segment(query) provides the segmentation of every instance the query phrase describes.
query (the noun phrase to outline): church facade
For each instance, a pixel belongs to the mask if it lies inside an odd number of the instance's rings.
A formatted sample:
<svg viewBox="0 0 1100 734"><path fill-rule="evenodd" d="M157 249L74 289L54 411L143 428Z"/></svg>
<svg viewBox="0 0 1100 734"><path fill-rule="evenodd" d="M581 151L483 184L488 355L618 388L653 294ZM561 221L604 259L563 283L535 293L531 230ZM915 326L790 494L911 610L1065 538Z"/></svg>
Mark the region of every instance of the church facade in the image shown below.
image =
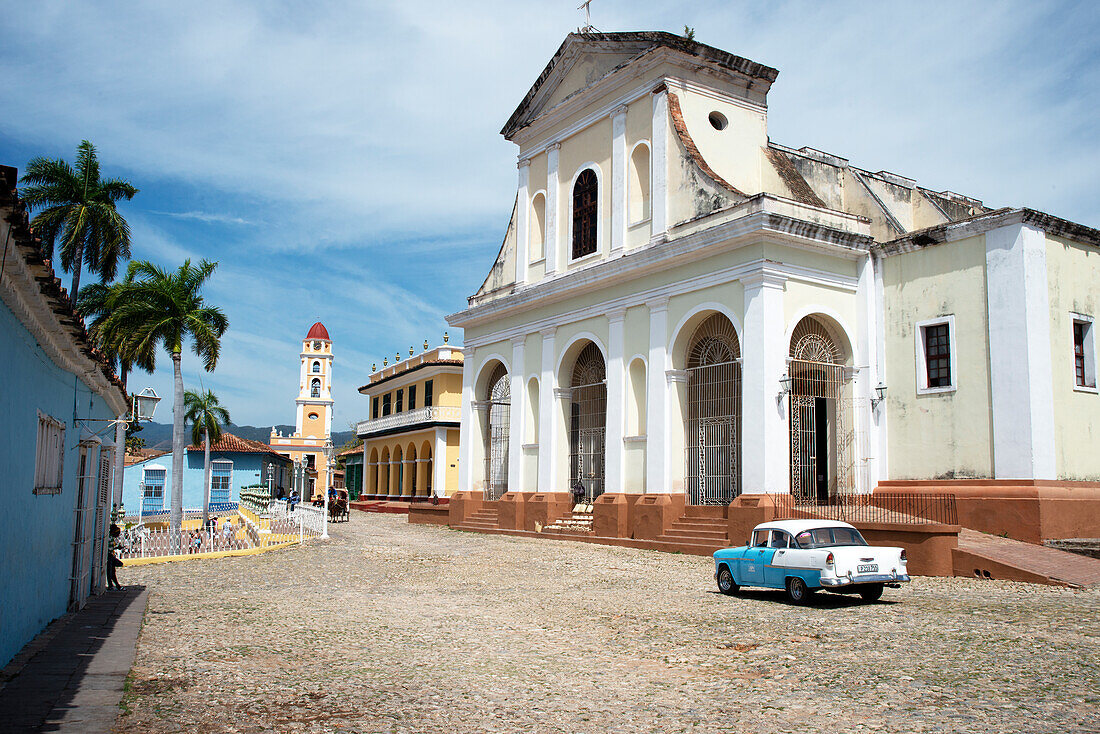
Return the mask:
<svg viewBox="0 0 1100 734"><path fill-rule="evenodd" d="M331 426L334 401L332 395L332 371L333 363L332 342L325 326L319 322L312 325L303 341L300 355L300 379L299 394L296 400L295 432L288 436L283 436L273 426L269 442L270 448L295 462L295 472L304 472L305 480L301 498L307 501L314 497L321 497L330 484L329 468L323 451L326 443L331 440Z"/></svg>
<svg viewBox="0 0 1100 734"><path fill-rule="evenodd" d="M777 70L667 33L570 34L501 131L518 149L517 199L502 246L483 285L448 322L465 330L459 490L491 501L516 491L544 496L671 495L687 505L728 505L742 495L787 494L804 503L822 503L883 488L949 487L961 496L1009 485L1085 498L1100 523L1100 456L1092 449L1100 430L1094 322L1100 303L1100 231L1026 208L992 208L969 196L928 190L898 173L865 171L834 155L769 140L767 96Z"/></svg>

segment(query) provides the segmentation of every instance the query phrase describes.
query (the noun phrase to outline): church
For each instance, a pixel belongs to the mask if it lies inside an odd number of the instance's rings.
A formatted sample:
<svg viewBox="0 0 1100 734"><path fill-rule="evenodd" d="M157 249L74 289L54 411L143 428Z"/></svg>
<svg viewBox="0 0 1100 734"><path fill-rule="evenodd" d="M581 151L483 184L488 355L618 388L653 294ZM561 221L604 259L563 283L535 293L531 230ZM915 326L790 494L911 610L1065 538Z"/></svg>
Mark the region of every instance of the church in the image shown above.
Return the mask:
<svg viewBox="0 0 1100 734"><path fill-rule="evenodd" d="M768 93L779 71L686 38L663 32L570 33L500 131L518 150L517 198L502 244L483 284L448 321L465 332L458 493L452 502L452 519L491 503L525 503L526 513L500 509L497 526L539 527L579 501L594 509L597 532L635 538L659 534L686 509L739 507L747 497L783 496L800 505L822 505L884 493L948 493L958 504L959 523L1026 540L1100 536L1100 397L1097 393L1095 319L1100 310L1100 231L1031 209L991 207L968 195L928 189L899 173L862 170L836 154L774 143L768 136ZM655 527L636 511L643 503L664 507ZM610 525L599 522L603 505L627 507Z"/></svg>
<svg viewBox="0 0 1100 734"><path fill-rule="evenodd" d="M322 496L329 484L329 469L324 451L326 445L331 439L331 426L334 401L332 395L332 370L333 362L332 343L326 327L319 321L311 326L303 340L300 355L300 377L299 392L296 402L295 431L285 437L273 426L269 440L271 449L294 461L294 472L305 480L295 479L296 483L302 485L301 497L305 501Z"/></svg>

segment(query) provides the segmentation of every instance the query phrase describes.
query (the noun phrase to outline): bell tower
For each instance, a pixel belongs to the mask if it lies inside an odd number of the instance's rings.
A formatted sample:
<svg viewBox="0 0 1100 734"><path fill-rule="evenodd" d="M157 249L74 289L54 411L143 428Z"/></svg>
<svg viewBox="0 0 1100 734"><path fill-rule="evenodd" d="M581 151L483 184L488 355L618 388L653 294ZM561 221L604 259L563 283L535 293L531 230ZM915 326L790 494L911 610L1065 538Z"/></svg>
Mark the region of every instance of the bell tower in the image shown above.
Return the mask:
<svg viewBox="0 0 1100 734"><path fill-rule="evenodd" d="M296 435L324 440L330 437L333 404L332 391L332 371L333 359L330 337L324 325L318 321L311 327L304 340L301 354L300 389L296 404Z"/></svg>
<svg viewBox="0 0 1100 734"><path fill-rule="evenodd" d="M296 406L295 430L292 435L283 436L273 425L269 441L270 448L293 460L295 464L293 486L299 489L304 500L321 495L329 487L330 479L324 449L326 441L330 439L333 406L332 389L332 371L333 357L330 337L324 325L318 321L311 327L303 340L300 355L300 383Z"/></svg>

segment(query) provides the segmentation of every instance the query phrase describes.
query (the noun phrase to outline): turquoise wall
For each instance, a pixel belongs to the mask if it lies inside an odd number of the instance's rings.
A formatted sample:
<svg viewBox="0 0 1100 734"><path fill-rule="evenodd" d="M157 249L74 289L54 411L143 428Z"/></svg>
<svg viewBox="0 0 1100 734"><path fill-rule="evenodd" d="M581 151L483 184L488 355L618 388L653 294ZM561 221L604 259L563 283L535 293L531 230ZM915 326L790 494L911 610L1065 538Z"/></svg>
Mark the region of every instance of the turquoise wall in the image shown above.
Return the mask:
<svg viewBox="0 0 1100 734"><path fill-rule="evenodd" d="M0 501L5 512L0 513L0 668L47 624L67 611L72 565L80 430L74 424L74 417L113 419L106 402L79 380L53 363L6 305L0 302L0 340L4 380L0 392ZM62 493L54 495L34 495L33 489L39 409L66 425ZM88 453L93 466L99 466L99 448ZM106 423L96 423L95 430L107 429ZM104 432L108 439L113 439L113 428Z"/></svg>
<svg viewBox="0 0 1100 734"><path fill-rule="evenodd" d="M287 459L277 459L273 456L255 453L215 452L210 453L211 462L218 460L233 461L233 466L230 478L230 502L239 502L241 487L266 482L268 464L275 462L275 486L286 487L289 481L291 462ZM168 510L171 506L171 472L174 456L170 453L131 465L125 468L123 486L123 504L127 516L137 515L141 506L140 485L143 480L143 469L151 464L167 468L163 509ZM203 500L204 454L200 451L187 452L187 462L184 468L183 491L183 508L188 509L201 509Z"/></svg>

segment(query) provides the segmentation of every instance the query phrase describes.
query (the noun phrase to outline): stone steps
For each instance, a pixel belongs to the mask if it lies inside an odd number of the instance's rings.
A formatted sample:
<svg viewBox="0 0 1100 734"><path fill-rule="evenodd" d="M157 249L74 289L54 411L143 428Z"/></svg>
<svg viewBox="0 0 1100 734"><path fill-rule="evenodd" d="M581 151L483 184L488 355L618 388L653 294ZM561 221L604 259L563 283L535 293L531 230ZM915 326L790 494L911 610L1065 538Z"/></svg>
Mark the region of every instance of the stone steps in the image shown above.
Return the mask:
<svg viewBox="0 0 1100 734"><path fill-rule="evenodd" d="M468 517L461 523L456 526L456 529L482 532L488 530L494 530L498 528L499 522L499 510L495 507L479 509Z"/></svg>
<svg viewBox="0 0 1100 734"><path fill-rule="evenodd" d="M581 533L592 533L594 520L590 505L584 506L578 505L569 516L560 519L544 527L541 532L574 534Z"/></svg>
<svg viewBox="0 0 1100 734"><path fill-rule="evenodd" d="M722 508L702 508L711 512L702 511L698 508L691 507L686 509L687 514L683 515L668 528L665 533L658 537L657 542L673 545L685 552L701 555L708 555L715 550L728 546L728 521L716 510Z"/></svg>

